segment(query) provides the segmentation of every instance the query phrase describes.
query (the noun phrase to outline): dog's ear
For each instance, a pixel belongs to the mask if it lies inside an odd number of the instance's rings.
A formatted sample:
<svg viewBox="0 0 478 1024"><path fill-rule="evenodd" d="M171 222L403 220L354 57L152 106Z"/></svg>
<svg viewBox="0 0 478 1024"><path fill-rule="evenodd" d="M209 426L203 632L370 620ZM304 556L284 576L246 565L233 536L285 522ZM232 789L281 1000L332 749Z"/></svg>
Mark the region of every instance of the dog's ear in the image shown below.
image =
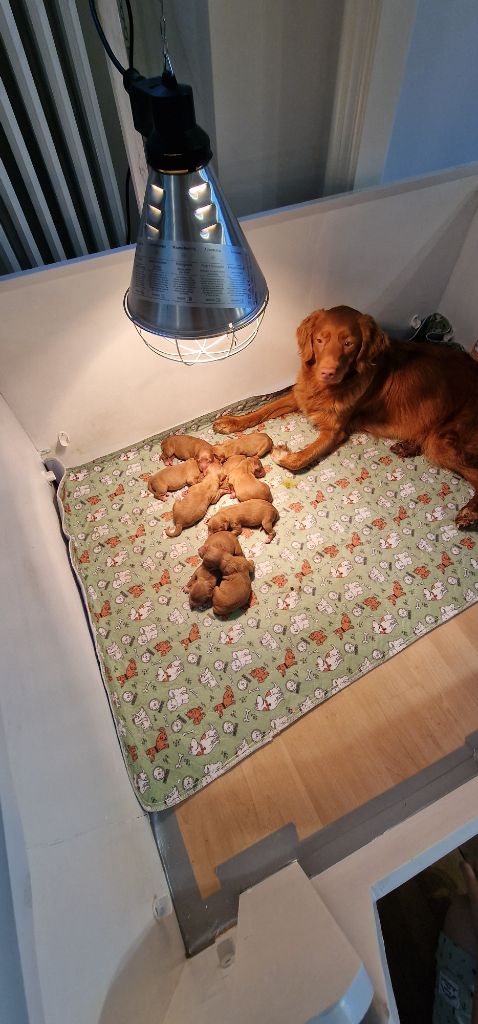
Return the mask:
<svg viewBox="0 0 478 1024"><path fill-rule="evenodd" d="M356 360L356 368L359 373L363 372L377 364L381 356L390 349L390 340L386 334L380 327L372 316L365 314L359 315L359 324L362 336L362 345Z"/></svg>
<svg viewBox="0 0 478 1024"><path fill-rule="evenodd" d="M321 320L324 310L317 310L308 315L301 323L297 330L297 337L299 352L304 363L311 367L315 361L315 355L313 345L313 335Z"/></svg>

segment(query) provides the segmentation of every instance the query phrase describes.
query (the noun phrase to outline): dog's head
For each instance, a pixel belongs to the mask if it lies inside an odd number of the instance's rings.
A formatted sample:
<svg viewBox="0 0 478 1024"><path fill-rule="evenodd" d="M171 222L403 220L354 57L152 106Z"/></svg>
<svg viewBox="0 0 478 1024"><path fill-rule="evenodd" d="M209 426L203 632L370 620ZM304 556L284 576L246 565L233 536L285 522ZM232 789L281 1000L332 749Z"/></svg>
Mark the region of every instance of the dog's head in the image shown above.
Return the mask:
<svg viewBox="0 0 478 1024"><path fill-rule="evenodd" d="M207 605L211 600L212 594L215 584L214 580L209 581L204 579L200 579L195 581L189 593L189 603L191 609L198 609Z"/></svg>
<svg viewBox="0 0 478 1024"><path fill-rule="evenodd" d="M210 466L215 464L215 453L213 449L209 444L206 444L197 450L196 460L200 470L202 473L206 473L209 467Z"/></svg>
<svg viewBox="0 0 478 1024"><path fill-rule="evenodd" d="M363 373L374 368L382 355L389 347L389 339L372 317L347 306L338 306L328 310L317 310L307 316L298 327L297 336L299 350L304 367L312 371L317 384L328 386L339 384L352 373Z"/></svg>
<svg viewBox="0 0 478 1024"><path fill-rule="evenodd" d="M249 470L256 478L260 478L265 476L265 470L263 466L261 461L258 456L252 456L247 459L247 463Z"/></svg>
<svg viewBox="0 0 478 1024"><path fill-rule="evenodd" d="M218 460L210 461L206 466L204 472L205 477L214 481L219 485L219 484L223 483L226 478L226 473L222 463Z"/></svg>

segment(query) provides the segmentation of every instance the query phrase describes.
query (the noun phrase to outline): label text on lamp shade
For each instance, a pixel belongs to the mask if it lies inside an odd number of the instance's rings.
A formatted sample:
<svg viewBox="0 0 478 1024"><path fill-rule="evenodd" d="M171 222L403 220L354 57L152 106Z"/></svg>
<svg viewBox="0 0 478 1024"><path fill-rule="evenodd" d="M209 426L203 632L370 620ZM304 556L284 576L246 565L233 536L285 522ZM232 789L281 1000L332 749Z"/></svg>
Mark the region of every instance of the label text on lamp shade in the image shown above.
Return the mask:
<svg viewBox="0 0 478 1024"><path fill-rule="evenodd" d="M160 240L155 243L142 238L137 244L134 266L134 292L145 300L189 306L205 306L230 308L252 308L256 300L251 263L248 253L238 246Z"/></svg>

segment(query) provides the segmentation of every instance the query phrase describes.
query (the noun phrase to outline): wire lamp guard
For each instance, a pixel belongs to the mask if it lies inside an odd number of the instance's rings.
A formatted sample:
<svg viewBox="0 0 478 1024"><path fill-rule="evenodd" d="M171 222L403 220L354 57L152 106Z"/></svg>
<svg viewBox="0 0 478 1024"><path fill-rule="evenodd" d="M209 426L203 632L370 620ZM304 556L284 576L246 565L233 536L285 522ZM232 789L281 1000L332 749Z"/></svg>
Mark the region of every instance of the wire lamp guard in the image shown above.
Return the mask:
<svg viewBox="0 0 478 1024"><path fill-rule="evenodd" d="M124 297L124 310L143 340L153 352L171 360L191 365L219 360L244 350L257 335L268 301L267 284L236 218L229 207L210 164L212 155L209 137L196 123L192 87L176 82L167 46L163 4L161 10L164 67L161 77L144 79L134 67L122 68L107 44L95 9L94 0L90 0L90 9L104 46L123 77L123 83L130 97L134 125L143 138L149 171L138 235L130 287Z"/></svg>

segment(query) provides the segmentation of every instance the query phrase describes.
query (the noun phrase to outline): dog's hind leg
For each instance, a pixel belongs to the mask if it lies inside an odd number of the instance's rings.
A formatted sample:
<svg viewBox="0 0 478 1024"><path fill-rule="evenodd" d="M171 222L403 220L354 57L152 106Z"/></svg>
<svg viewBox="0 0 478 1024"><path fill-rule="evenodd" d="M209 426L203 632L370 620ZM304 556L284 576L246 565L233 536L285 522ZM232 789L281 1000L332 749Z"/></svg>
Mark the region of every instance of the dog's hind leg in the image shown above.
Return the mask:
<svg viewBox="0 0 478 1024"><path fill-rule="evenodd" d="M478 470L472 471L466 468L461 471L463 476L474 487L475 492L471 499L466 503L458 513L455 519L456 524L462 529L468 529L472 527L478 527Z"/></svg>
<svg viewBox="0 0 478 1024"><path fill-rule="evenodd" d="M273 540L276 535L276 531L273 528L274 524L277 520L278 516L277 515L276 510L271 507L271 512L266 512L262 520L261 524L262 528L267 535L264 543L269 543Z"/></svg>
<svg viewBox="0 0 478 1024"><path fill-rule="evenodd" d="M478 526L478 462L475 451L467 453L466 446L462 447L458 434L452 430L428 437L423 447L424 454L433 462L460 475L470 484L474 491L470 499L458 512L455 518L455 522L460 529L467 529ZM467 455L470 455L470 465L467 461Z"/></svg>
<svg viewBox="0 0 478 1024"><path fill-rule="evenodd" d="M457 466L457 470L474 489L474 493L470 499L461 509L454 520L461 529L467 529L473 527L478 527L478 467L472 467L465 465Z"/></svg>

